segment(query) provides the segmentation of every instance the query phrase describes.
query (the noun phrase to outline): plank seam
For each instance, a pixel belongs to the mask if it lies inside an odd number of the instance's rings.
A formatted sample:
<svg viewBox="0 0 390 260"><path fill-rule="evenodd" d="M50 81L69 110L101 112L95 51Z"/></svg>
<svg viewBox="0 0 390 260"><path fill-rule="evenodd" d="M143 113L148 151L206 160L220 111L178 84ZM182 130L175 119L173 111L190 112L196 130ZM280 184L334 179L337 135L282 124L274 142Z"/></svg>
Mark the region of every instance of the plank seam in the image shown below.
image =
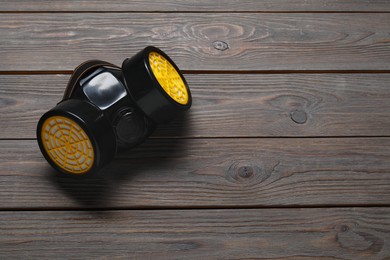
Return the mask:
<svg viewBox="0 0 390 260"><path fill-rule="evenodd" d="M224 74L273 74L277 75L284 74L390 74L390 70L180 70L184 74L194 75L211 74L217 74L215 75ZM44 70L39 70L35 71L31 70L32 71L0 71L0 75L51 75L55 74L56 75L61 74L68 75L73 73L73 70L54 70L50 71Z"/></svg>
<svg viewBox="0 0 390 260"><path fill-rule="evenodd" d="M361 136L209 136L179 137L181 136L155 137L152 136L147 139L154 140L179 140L177 139L184 140L200 140L204 139L208 140L213 139L222 139L220 140L229 139L363 139L390 138L390 135L385 135L369 136L363 135ZM0 138L0 141L36 141L36 138Z"/></svg>
<svg viewBox="0 0 390 260"><path fill-rule="evenodd" d="M284 205L250 206L208 206L180 207L168 206L160 207L154 206L132 207L65 207L54 207L50 208L40 207L23 208L13 207L8 207L0 208L0 212L17 211L136 211L140 210L149 211L175 211L182 210L180 211L201 210L228 210L237 209L241 210L276 209L289 209L293 210L298 209L326 209L331 208L335 209L356 208L390 208L390 204L325 204L323 205Z"/></svg>
<svg viewBox="0 0 390 260"><path fill-rule="evenodd" d="M385 14L390 13L390 11L302 11L256 11L222 11L18 11L0 11L0 14L53 14L62 13L66 14L68 13L72 14L73 13L77 14L82 13L92 13L90 14L99 13L111 13L116 14L114 13L128 14L126 13L133 14L135 13L140 14L158 14L162 13L167 14L181 14L179 13L188 14L200 14L204 13L206 14L210 13L223 14L241 14L239 13L248 14L259 14L263 13L272 14L272 13L279 14L283 13L288 14L312 14L310 13L317 14Z"/></svg>

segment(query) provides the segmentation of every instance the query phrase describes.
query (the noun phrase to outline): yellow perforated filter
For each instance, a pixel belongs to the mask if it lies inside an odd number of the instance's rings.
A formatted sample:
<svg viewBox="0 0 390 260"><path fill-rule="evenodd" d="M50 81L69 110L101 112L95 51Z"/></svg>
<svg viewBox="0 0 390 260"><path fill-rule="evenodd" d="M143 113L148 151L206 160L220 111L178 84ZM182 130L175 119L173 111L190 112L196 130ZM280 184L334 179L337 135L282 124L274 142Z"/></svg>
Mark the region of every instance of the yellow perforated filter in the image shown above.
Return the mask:
<svg viewBox="0 0 390 260"><path fill-rule="evenodd" d="M160 54L156 52L149 52L149 62L153 73L156 78L161 86L164 90L172 99L181 104L186 105L188 102L188 93L184 82L177 70L173 66L169 61Z"/></svg>
<svg viewBox="0 0 390 260"><path fill-rule="evenodd" d="M90 139L82 128L74 121L68 118L61 116L54 116L47 118L43 124L41 131L41 135L42 145L52 161L59 167L68 172L76 174L83 174L90 170L93 165L94 159L94 151Z"/></svg>

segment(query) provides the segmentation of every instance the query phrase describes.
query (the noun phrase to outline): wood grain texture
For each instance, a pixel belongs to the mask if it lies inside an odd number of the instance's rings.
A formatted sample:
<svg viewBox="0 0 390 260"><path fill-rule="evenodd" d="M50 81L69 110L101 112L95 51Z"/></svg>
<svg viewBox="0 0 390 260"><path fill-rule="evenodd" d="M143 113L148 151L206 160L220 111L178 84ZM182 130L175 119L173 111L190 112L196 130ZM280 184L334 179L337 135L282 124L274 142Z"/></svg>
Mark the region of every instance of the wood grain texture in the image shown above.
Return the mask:
<svg viewBox="0 0 390 260"><path fill-rule="evenodd" d="M64 256L74 259L130 259L282 259L349 259L353 260L364 259L388 259L390 255L390 208L337 208L335 209L304 209L224 210L146 211L74 212L0 212L1 233L0 240L0 255L2 259L57 259Z"/></svg>
<svg viewBox="0 0 390 260"><path fill-rule="evenodd" d="M386 0L224 0L208 1L172 0L142 1L64 0L0 1L0 259L274 259L390 259L390 22L390 1ZM39 117L59 101L71 71L80 63L89 59L102 59L119 65L147 45L154 45L166 51L186 74L195 101L190 112L170 124L160 126L152 138L137 148L119 155L98 175L87 178L71 178L58 175L42 157L35 139L35 127Z"/></svg>
<svg viewBox="0 0 390 260"><path fill-rule="evenodd" d="M55 13L31 14L0 14L0 71L72 70L83 61L90 59L100 59L119 64L127 57L131 56L149 44L164 49L183 70L233 70L238 71L247 70L264 71L287 70L390 70L390 44L389 37L390 23L384 22L390 20L390 14L322 14L314 13L304 14L300 13L282 14L256 13L223 14L205 13L134 13L130 15L123 13Z"/></svg>
<svg viewBox="0 0 390 260"><path fill-rule="evenodd" d="M193 106L187 114L169 124L160 126L153 137L213 137L315 136L390 136L390 130L390 74L322 74L242 75L227 74L219 75L193 74L195 75L185 75L193 93ZM40 116L54 106L61 100L69 75L0 75L0 138L35 138L35 129ZM299 111L306 117L306 122L297 121L295 115Z"/></svg>
<svg viewBox="0 0 390 260"><path fill-rule="evenodd" d="M107 208L118 207L132 208L167 207L171 208L180 207L238 207L323 205L390 205L390 138L314 138L228 139L174 139L150 140L137 148L120 155L95 178L64 178L55 173L41 155L35 140L0 141L0 209L23 208L80 208L91 207Z"/></svg>
<svg viewBox="0 0 390 260"><path fill-rule="evenodd" d="M15 3L10 1L0 0L0 11L68 11L100 11L107 12L111 11L148 12L162 12L166 11L171 12L218 11L232 11L237 12L248 11L252 12L261 11L276 11L280 12L285 11L333 11L342 12L359 11L363 12L372 11L382 12L386 11L390 11L390 3L386 0L318 0L314 1L296 0L219 0L215 1L203 0L199 0L195 2L191 0L159 0L153 1L149 0L145 1L133 0L130 1L116 0L105 1L101 0L91 0L87 1L81 0L72 1L58 0L37 0L33 1L23 0L19 0Z"/></svg>

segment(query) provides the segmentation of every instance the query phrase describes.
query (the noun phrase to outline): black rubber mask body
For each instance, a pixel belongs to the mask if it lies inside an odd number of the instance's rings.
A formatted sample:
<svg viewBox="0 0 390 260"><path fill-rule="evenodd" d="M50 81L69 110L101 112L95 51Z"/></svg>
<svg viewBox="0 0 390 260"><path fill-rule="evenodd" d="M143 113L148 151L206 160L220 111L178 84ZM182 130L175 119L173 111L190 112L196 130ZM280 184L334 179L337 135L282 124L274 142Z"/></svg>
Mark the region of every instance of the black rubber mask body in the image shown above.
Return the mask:
<svg viewBox="0 0 390 260"><path fill-rule="evenodd" d="M119 151L131 148L143 142L153 131L157 124L168 122L184 111L190 108L192 101L191 94L185 79L171 59L159 49L149 46L131 58L124 61L121 68L107 62L95 60L86 62L76 68L69 82L64 94L63 100L55 107L43 115L39 121L37 128L37 140L43 155L52 166L60 172L69 174L82 175L94 173L111 161L115 154Z"/></svg>

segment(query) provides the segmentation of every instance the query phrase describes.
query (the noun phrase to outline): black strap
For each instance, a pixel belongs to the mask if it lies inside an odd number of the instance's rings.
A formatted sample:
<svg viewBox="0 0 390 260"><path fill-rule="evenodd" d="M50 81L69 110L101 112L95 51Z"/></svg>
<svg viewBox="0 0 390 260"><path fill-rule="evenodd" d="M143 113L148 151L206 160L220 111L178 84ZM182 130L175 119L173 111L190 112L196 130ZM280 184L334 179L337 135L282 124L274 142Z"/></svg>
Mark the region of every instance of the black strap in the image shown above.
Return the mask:
<svg viewBox="0 0 390 260"><path fill-rule="evenodd" d="M73 93L78 82L80 78L88 72L93 69L101 66L105 66L115 68L121 68L117 66L108 62L103 61L99 60L89 60L79 65L74 71L71 77L68 82L66 89L64 93L63 100L70 98Z"/></svg>

